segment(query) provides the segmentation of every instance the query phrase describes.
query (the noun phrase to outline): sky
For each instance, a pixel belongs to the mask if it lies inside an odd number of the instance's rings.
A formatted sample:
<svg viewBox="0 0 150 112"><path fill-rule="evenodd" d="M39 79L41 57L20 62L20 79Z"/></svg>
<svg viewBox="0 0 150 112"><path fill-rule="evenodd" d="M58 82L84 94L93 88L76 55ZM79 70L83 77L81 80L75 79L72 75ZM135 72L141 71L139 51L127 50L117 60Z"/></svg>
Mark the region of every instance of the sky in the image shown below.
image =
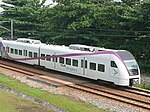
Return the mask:
<svg viewBox="0 0 150 112"><path fill-rule="evenodd" d="M52 0L47 0L45 3L45 5L47 5L53 3Z"/></svg>

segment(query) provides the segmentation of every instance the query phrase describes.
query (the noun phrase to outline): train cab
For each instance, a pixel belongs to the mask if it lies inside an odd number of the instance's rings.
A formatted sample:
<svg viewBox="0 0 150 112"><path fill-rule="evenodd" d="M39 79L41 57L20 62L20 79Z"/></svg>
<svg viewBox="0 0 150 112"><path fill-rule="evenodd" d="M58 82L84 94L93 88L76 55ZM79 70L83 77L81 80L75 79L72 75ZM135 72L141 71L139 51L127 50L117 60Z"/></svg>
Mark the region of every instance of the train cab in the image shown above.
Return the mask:
<svg viewBox="0 0 150 112"><path fill-rule="evenodd" d="M118 51L117 53L121 58L123 61L128 72L129 82L129 86L132 86L133 82L134 84L137 83L139 84L140 82L140 71L139 66L134 57L129 51L124 50L120 51L122 50Z"/></svg>

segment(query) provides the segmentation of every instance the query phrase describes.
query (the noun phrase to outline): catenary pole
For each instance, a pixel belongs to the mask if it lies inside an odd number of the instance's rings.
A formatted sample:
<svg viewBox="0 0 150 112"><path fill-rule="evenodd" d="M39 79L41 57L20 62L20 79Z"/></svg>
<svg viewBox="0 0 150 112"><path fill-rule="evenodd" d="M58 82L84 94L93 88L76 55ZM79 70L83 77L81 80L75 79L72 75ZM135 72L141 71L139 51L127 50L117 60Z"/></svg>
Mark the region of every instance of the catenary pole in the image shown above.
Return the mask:
<svg viewBox="0 0 150 112"><path fill-rule="evenodd" d="M11 38L13 41L13 34L14 36L13 31L13 20L11 20Z"/></svg>

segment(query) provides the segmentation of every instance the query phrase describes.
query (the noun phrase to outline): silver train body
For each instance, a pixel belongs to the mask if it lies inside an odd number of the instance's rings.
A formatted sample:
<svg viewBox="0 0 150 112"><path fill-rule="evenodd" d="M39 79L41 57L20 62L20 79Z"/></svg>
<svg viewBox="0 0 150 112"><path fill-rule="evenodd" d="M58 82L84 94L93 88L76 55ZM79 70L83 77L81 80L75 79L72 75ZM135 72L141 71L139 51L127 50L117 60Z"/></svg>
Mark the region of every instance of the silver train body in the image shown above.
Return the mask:
<svg viewBox="0 0 150 112"><path fill-rule="evenodd" d="M49 45L39 42L41 41L29 39L23 39L23 38L15 41L7 40L0 40L0 57L29 64L34 65L44 66L46 68L71 74L79 76L97 80L102 80L110 82L112 82L116 85L126 86L130 86L134 83L140 83L140 70L138 65L135 59L131 53L125 50L115 50L96 47L87 46L85 45L73 44L68 47L67 46L53 45Z"/></svg>

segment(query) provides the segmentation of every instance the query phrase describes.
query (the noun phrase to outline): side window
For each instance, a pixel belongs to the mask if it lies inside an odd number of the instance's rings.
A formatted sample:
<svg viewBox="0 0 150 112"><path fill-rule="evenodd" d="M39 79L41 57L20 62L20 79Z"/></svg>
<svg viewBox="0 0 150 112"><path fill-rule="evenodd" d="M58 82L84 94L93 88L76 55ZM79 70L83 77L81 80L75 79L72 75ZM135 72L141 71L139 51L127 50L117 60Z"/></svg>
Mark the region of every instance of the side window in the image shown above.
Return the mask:
<svg viewBox="0 0 150 112"><path fill-rule="evenodd" d="M113 61L111 61L111 67L113 67L118 68L115 62Z"/></svg>
<svg viewBox="0 0 150 112"><path fill-rule="evenodd" d="M19 50L19 55L22 55L22 50Z"/></svg>
<svg viewBox="0 0 150 112"><path fill-rule="evenodd" d="M81 68L83 68L84 60L81 60ZM87 68L87 60L85 60L85 68Z"/></svg>
<svg viewBox="0 0 150 112"><path fill-rule="evenodd" d="M78 60L74 59L71 61L73 62L72 65L78 67Z"/></svg>
<svg viewBox="0 0 150 112"><path fill-rule="evenodd" d="M5 47L3 47L3 51L5 51Z"/></svg>
<svg viewBox="0 0 150 112"><path fill-rule="evenodd" d="M105 72L105 65L103 64L98 64L98 71L103 72Z"/></svg>
<svg viewBox="0 0 150 112"><path fill-rule="evenodd" d="M94 63L90 62L90 69L92 70L96 70L96 63Z"/></svg>
<svg viewBox="0 0 150 112"><path fill-rule="evenodd" d="M71 65L71 59L70 58L66 58L66 63L67 65Z"/></svg>
<svg viewBox="0 0 150 112"><path fill-rule="evenodd" d="M11 53L13 54L14 53L14 49L12 47L11 49Z"/></svg>
<svg viewBox="0 0 150 112"><path fill-rule="evenodd" d="M29 51L29 57L32 57L32 52Z"/></svg>
<svg viewBox="0 0 150 112"><path fill-rule="evenodd" d="M41 57L45 57L45 54L41 54ZM41 58L41 60L45 60L45 58Z"/></svg>
<svg viewBox="0 0 150 112"><path fill-rule="evenodd" d="M51 58L46 58L47 61L51 61ZM45 56L49 56L51 55L47 55Z"/></svg>
<svg viewBox="0 0 150 112"><path fill-rule="evenodd" d="M64 58L62 57L59 58L59 63L65 64L64 63Z"/></svg>
<svg viewBox="0 0 150 112"><path fill-rule="evenodd" d="M57 58L52 58L53 62L57 62Z"/></svg>
<svg viewBox="0 0 150 112"><path fill-rule="evenodd" d="M81 68L83 68L83 62L85 61L81 60Z"/></svg>
<svg viewBox="0 0 150 112"><path fill-rule="evenodd" d="M55 62L57 62L58 58L55 58Z"/></svg>
<svg viewBox="0 0 150 112"><path fill-rule="evenodd" d="M34 53L34 57L37 57L37 53L35 51Z"/></svg>
<svg viewBox="0 0 150 112"><path fill-rule="evenodd" d="M18 54L18 49L15 49L15 54Z"/></svg>

